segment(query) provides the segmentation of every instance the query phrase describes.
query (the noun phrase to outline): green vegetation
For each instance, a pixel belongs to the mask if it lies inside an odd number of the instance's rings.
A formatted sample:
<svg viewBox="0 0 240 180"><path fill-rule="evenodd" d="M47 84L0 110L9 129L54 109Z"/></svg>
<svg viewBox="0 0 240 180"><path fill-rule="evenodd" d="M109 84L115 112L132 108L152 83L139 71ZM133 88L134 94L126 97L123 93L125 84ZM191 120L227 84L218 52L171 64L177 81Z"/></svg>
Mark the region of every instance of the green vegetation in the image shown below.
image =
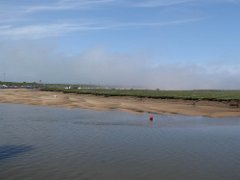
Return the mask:
<svg viewBox="0 0 240 180"><path fill-rule="evenodd" d="M42 87L42 84L41 84L34 82L4 82L0 81L0 85L5 85L9 87L28 87L26 86L35 88Z"/></svg>
<svg viewBox="0 0 240 180"><path fill-rule="evenodd" d="M56 91L66 93L86 94L106 96L126 96L142 98L166 99L172 99L195 100L199 100L220 101L232 101L240 103L240 90L180 90L176 91L172 90L158 90L160 89L154 90L132 89L113 89L100 87L100 86L91 85L63 84L45 84L33 82L1 82L0 80L0 85L5 85L11 88L16 88L20 87L27 88L37 88L43 91ZM72 87L69 89L65 88L67 87Z"/></svg>
<svg viewBox="0 0 240 180"><path fill-rule="evenodd" d="M52 88L46 87L41 90L48 91L57 91L65 93L87 94L95 95L110 96L127 96L143 98L167 99L173 99L194 100L199 100L220 101L229 101L231 100L240 101L240 90L195 90L173 91L153 90L149 90L127 89L103 89L105 88L100 89L96 88L87 89L81 88L83 89L72 89Z"/></svg>

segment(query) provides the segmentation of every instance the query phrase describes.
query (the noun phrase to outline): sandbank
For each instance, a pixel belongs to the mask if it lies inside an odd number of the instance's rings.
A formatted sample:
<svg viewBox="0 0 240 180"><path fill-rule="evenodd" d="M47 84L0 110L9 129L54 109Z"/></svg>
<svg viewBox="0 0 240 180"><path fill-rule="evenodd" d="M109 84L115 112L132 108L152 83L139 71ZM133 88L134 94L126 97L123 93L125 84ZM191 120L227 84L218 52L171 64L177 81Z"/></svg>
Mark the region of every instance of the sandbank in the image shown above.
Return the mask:
<svg viewBox="0 0 240 180"><path fill-rule="evenodd" d="M49 92L32 89L0 89L0 103L6 103L23 104L32 105L49 106L69 108L80 108L96 110L111 110L113 109L135 113L144 113L142 112L161 114L177 114L193 116L220 117L240 117L240 108L230 106L227 102L208 101L204 100L200 101L189 100L159 99L142 98L128 97L108 97L91 95L71 94L66 94L59 92Z"/></svg>

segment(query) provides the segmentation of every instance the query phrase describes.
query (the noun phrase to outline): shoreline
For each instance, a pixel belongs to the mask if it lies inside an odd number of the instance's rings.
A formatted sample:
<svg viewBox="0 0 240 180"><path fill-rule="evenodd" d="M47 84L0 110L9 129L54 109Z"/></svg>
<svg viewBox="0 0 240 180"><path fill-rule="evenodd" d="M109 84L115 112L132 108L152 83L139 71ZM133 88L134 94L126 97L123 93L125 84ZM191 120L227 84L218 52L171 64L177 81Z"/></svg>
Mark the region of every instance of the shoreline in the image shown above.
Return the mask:
<svg viewBox="0 0 240 180"><path fill-rule="evenodd" d="M141 98L125 96L123 97L116 96L112 97L108 97L92 95L76 94L66 94L59 92L49 92L37 90L25 89L0 89L0 103L5 103L22 104L31 105L50 106L68 108L78 108L96 110L110 110L117 109L115 110L125 111L133 113L148 113L174 115L178 114L180 115L195 116L218 117L240 117L240 107L232 107L229 103L213 101L202 100L198 101L194 100L168 99L161 99Z"/></svg>

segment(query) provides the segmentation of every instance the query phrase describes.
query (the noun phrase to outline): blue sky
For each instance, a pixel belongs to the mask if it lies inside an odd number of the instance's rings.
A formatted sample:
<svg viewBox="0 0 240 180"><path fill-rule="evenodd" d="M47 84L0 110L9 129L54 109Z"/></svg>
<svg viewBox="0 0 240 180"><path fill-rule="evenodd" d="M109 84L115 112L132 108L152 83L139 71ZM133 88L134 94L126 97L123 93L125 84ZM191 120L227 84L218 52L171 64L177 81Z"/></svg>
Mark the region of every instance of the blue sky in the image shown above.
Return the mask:
<svg viewBox="0 0 240 180"><path fill-rule="evenodd" d="M240 67L240 34L240 26L239 22L240 16L240 0L105 0L44 0L40 1L34 0L1 0L0 7L0 54L0 70L2 74L6 72L9 80L18 81L35 81L42 79L46 82L94 83L104 85L110 85L153 88L172 89L215 88L228 89L240 88L238 68ZM32 71L32 67L40 67Z"/></svg>

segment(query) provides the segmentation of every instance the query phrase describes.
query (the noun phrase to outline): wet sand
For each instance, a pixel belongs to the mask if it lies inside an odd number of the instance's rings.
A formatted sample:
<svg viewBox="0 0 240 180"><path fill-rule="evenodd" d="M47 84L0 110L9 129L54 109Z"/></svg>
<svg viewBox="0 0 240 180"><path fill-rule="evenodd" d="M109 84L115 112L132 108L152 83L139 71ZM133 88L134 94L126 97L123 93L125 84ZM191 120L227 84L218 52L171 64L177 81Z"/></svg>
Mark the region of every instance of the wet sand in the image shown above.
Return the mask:
<svg viewBox="0 0 240 180"><path fill-rule="evenodd" d="M67 94L62 93L58 92L48 92L36 90L20 89L0 89L0 103L4 103L25 104L30 105L51 106L69 108L80 108L96 110L109 110L114 109L136 113L140 113L145 112L161 114L177 114L195 116L220 117L229 117L240 116L240 110L239 106L233 106L228 102L204 101L182 100L155 99L144 98L124 97L109 97L89 95Z"/></svg>

